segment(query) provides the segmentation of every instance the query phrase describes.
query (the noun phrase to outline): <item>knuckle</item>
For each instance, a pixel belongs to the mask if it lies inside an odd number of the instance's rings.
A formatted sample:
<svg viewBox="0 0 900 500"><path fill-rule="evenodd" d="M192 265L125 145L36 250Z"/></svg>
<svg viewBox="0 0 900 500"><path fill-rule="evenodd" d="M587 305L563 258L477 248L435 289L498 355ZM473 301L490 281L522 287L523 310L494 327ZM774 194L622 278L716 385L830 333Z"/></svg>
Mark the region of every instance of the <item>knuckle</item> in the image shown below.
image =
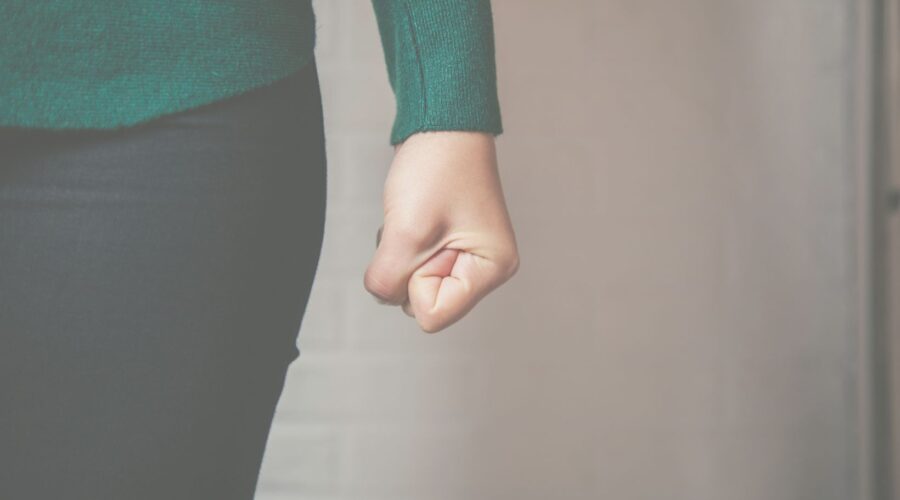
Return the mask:
<svg viewBox="0 0 900 500"><path fill-rule="evenodd" d="M520 265L520 258L518 253L516 250L512 250L505 253L501 260L503 272L503 275L507 280L518 272Z"/></svg>
<svg viewBox="0 0 900 500"><path fill-rule="evenodd" d="M517 254L513 258L508 271L508 277L511 277L517 273L519 269L520 265L520 260Z"/></svg>
<svg viewBox="0 0 900 500"><path fill-rule="evenodd" d="M385 283L376 276L375 272L368 270L364 276L364 286L366 290L377 298L387 302L389 302L391 298L391 290Z"/></svg>
<svg viewBox="0 0 900 500"><path fill-rule="evenodd" d="M426 312L424 312L415 317L420 327L425 333L435 333L443 329L443 325L439 318L433 314Z"/></svg>
<svg viewBox="0 0 900 500"><path fill-rule="evenodd" d="M420 320L419 323L421 329L425 332L430 334L439 332L443 328L438 324L430 321Z"/></svg>

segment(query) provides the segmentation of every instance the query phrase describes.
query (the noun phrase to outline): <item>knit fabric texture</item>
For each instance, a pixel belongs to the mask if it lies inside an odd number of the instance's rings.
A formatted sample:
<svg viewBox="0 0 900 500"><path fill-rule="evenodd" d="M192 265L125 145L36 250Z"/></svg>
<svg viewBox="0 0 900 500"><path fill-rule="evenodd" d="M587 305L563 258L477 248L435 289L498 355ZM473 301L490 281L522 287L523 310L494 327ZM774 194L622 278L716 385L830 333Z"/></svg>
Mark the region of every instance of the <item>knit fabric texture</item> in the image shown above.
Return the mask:
<svg viewBox="0 0 900 500"><path fill-rule="evenodd" d="M317 25L310 0L94 0L7 0L0 2L0 126L64 129L111 129L135 125L164 114L185 110L271 83L298 70L313 59ZM384 51L388 76L397 101L390 142L397 145L414 132L433 130L470 130L500 134L502 127L497 92L490 0L372 0Z"/></svg>
<svg viewBox="0 0 900 500"><path fill-rule="evenodd" d="M435 130L471 130L501 133L502 125L496 87L492 14L489 0L373 0L390 80L396 97L397 109L391 136L394 144L416 131Z"/></svg>

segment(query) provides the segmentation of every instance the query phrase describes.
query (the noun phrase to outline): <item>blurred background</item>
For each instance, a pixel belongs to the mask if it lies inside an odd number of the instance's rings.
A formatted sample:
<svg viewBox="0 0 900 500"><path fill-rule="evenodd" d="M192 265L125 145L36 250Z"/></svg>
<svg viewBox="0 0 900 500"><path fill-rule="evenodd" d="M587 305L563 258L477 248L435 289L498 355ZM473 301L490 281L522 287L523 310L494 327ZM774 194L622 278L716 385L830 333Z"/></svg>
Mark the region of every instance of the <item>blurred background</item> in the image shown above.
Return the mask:
<svg viewBox="0 0 900 500"><path fill-rule="evenodd" d="M328 131L329 183L326 236L316 282L298 342L302 355L292 366L271 432L258 490L261 500L505 500L570 499L889 500L899 461L892 461L891 416L900 414L890 387L900 387L898 343L900 302L891 282L900 284L900 221L889 205L891 178L898 179L895 150L897 6L879 0L493 0L499 87L505 132L498 140L501 175L519 246L522 267L514 278L483 300L466 318L437 335L424 334L399 308L379 305L361 285L382 219L382 186L393 151L387 143L394 107L371 3L363 0L320 0L315 3L318 19L318 59Z"/></svg>

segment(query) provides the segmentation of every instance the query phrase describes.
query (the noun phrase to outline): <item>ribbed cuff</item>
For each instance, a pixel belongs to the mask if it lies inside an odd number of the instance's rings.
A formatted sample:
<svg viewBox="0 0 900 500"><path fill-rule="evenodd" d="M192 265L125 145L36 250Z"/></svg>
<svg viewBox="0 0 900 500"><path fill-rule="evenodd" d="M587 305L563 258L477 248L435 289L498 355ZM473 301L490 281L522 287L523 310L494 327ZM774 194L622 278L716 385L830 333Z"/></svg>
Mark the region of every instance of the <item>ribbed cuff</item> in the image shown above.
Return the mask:
<svg viewBox="0 0 900 500"><path fill-rule="evenodd" d="M492 14L489 0L373 0L383 45L389 78L396 98L396 113L390 137L391 144L398 144L414 133L422 131L451 130L481 131L496 135L502 133L502 122L497 91Z"/></svg>

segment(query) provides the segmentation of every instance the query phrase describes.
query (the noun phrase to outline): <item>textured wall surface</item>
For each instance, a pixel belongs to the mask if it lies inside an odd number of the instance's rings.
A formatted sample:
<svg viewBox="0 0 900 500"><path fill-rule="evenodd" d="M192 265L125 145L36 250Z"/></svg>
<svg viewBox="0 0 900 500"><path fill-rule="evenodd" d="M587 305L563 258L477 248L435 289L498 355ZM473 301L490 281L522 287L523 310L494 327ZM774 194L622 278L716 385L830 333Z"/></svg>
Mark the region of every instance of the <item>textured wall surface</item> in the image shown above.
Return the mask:
<svg viewBox="0 0 900 500"><path fill-rule="evenodd" d="M318 0L319 61L328 131L329 201L323 257L299 341L302 356L293 364L272 431L259 486L261 500L475 500L616 499L849 500L857 489L854 226L854 177L848 143L849 6L846 0L645 0L494 0L501 102L506 132L498 141L503 181L521 252L521 271L460 322L438 335L423 334L399 309L378 305L361 286L381 218L381 190L392 152L387 143L393 108L371 4L362 0Z"/></svg>

